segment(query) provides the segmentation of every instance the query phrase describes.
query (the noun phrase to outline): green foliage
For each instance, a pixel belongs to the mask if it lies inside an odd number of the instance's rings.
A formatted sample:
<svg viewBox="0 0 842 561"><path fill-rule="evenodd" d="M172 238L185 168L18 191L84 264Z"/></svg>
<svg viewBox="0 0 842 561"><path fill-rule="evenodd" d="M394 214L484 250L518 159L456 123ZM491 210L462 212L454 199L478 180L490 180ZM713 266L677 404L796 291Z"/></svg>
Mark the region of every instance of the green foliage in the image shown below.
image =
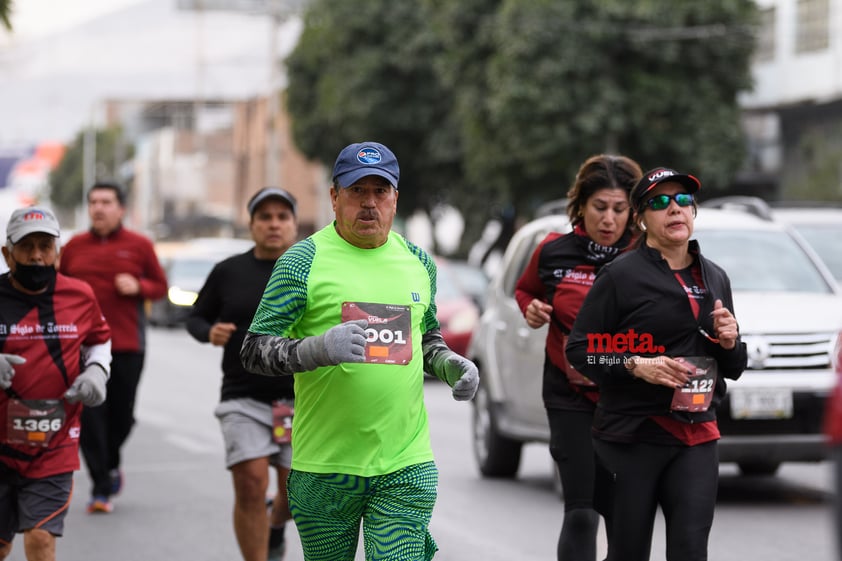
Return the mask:
<svg viewBox="0 0 842 561"><path fill-rule="evenodd" d="M450 118L450 104L442 101L442 90L431 63L438 50L433 34L425 27L425 11L413 2L377 0L361 3L351 3L340 0L315 0L305 19L305 28L298 45L287 61L290 84L286 101L293 118L293 133L297 146L308 156L331 166L336 156L345 145L365 140L379 141L389 146L398 156L401 167L400 198L402 211L431 206L441 190L450 188L459 178L459 161L436 134L435 128Z"/></svg>
<svg viewBox="0 0 842 561"><path fill-rule="evenodd" d="M365 139L380 140L394 149L402 166L400 210L406 214L444 200L460 208L470 221L485 221L495 210L515 205L522 216L546 200L563 197L580 163L591 154L617 151L637 159L645 170L662 164L699 175L708 193L726 188L744 158L737 94L750 86L749 68L756 8L752 0L459 0L373 0L361 4L334 0L314 0L307 11L302 38L289 59L288 109L293 119L295 141L304 153L329 165L343 145Z"/></svg>
<svg viewBox="0 0 842 561"><path fill-rule="evenodd" d="M13 0L0 0L0 22L8 31L12 31L11 16L14 6Z"/></svg>
<svg viewBox="0 0 842 561"><path fill-rule="evenodd" d="M781 192L782 200L839 201L842 197L842 189L840 161L842 161L842 141L836 140L842 138L842 126L830 125L822 129L804 134L793 152L797 157L791 164L792 170L782 178Z"/></svg>
<svg viewBox="0 0 842 561"><path fill-rule="evenodd" d="M84 186L84 171L85 129L76 134L73 142L67 149L60 163L50 175L49 180L51 188L51 201L58 209L71 210L83 203L85 190L88 186ZM95 150L94 181L103 179L120 180L120 166L133 156L133 148L125 144L122 131L118 126L95 131Z"/></svg>
<svg viewBox="0 0 842 561"><path fill-rule="evenodd" d="M700 175L707 188L725 188L742 161L743 151L736 92L749 86L749 59L753 45L748 23L752 7L749 1L720 0L704 2L646 1L557 2L550 0L506 0L499 14L497 30L499 50L491 63L491 72L498 77L495 88L489 93L498 152L511 160L504 172L510 185L518 185L541 198L562 197L582 160L593 153L620 152L637 159L645 170L663 164Z"/></svg>

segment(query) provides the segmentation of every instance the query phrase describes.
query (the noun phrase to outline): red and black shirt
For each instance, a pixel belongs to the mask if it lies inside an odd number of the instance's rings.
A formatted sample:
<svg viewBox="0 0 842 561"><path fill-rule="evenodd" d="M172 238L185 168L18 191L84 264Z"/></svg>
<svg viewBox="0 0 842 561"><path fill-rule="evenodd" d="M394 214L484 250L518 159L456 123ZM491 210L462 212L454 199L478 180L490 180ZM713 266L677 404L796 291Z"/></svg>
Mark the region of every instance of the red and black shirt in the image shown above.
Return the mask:
<svg viewBox="0 0 842 561"><path fill-rule="evenodd" d="M23 356L27 362L15 366L15 374L9 392L0 392L0 461L27 478L38 478L79 469L78 449L82 403L64 403L65 421L61 428L51 439L46 448L8 442L8 408L10 399L34 400L39 399L60 399L82 370L83 348L106 343L110 338L110 330L91 288L87 283L59 274L44 293L32 295L21 292L13 287L7 273L0 277L0 352Z"/></svg>
<svg viewBox="0 0 842 561"><path fill-rule="evenodd" d="M627 232L614 246L602 246L591 239L580 224L571 233L565 234L554 232L548 234L537 247L516 286L515 297L521 310L525 314L528 304L535 298L551 304L553 308L546 344L546 356L542 395L546 408L592 411L597 397L596 391L583 391L581 387L569 383L566 375L567 361L564 350L567 335L570 331L584 299L591 287L601 267L615 258L629 245L631 235Z"/></svg>

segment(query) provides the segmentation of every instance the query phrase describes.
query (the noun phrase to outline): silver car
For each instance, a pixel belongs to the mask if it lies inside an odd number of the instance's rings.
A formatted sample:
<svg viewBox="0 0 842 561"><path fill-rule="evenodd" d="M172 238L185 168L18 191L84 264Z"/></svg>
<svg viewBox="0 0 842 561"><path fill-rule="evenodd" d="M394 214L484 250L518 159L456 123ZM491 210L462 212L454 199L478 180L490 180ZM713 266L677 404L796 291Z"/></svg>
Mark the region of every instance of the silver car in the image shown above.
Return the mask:
<svg viewBox="0 0 842 561"><path fill-rule="evenodd" d="M700 208L693 237L699 240L704 255L726 269L732 283L735 311L749 354L749 368L738 381L729 381L727 396L718 410L721 462L736 462L744 474L774 474L782 462L823 460L827 453L821 427L824 400L835 383L832 359L842 336L842 291L825 265L804 240L787 225L743 211ZM542 372L547 327L535 330L528 327L514 298L515 285L536 246L549 231L569 231L568 219L560 214L535 219L516 232L489 287L485 309L467 353L478 365L482 377L472 416L474 453L481 474L491 477L513 477L517 474L523 443L549 441L549 429L541 396Z"/></svg>

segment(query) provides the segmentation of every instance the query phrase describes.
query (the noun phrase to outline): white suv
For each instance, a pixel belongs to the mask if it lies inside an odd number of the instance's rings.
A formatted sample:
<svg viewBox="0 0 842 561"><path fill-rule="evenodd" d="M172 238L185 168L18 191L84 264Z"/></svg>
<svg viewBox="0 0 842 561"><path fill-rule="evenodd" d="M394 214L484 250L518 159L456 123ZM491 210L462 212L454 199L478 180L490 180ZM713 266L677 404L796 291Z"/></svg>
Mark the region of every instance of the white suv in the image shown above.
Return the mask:
<svg viewBox="0 0 842 561"><path fill-rule="evenodd" d="M738 381L728 381L728 393L717 413L721 432L720 461L737 463L744 474L773 474L782 462L823 460L827 456L822 429L823 402L836 381L831 361L842 336L842 291L824 264L803 239L788 226L747 212L700 208L693 237L699 240L703 254L724 268L731 279L736 317L748 349L749 367ZM475 456L481 474L492 477L514 477L518 469L522 445L527 442L548 442L549 431L541 394L546 326L535 331L527 326L514 298L514 287L536 246L549 231L569 231L567 217L555 215L536 219L520 229L511 240L498 271L489 285L486 309L473 336L468 355L479 365L481 380L472 418Z"/></svg>
<svg viewBox="0 0 842 561"><path fill-rule="evenodd" d="M829 203L822 206L818 202L812 206L787 204L773 206L770 211L775 220L793 226L810 244L820 256L840 284L842 284L842 253L839 246L839 241L842 236L842 206L834 206Z"/></svg>

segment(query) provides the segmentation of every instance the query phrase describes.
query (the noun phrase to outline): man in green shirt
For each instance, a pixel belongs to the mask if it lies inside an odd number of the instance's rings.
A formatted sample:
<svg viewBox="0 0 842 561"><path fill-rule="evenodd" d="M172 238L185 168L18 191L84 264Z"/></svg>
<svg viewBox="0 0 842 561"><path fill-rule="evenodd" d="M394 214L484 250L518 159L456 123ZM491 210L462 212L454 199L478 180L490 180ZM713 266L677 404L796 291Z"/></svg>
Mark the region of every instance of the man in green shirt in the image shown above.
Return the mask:
<svg viewBox="0 0 842 561"><path fill-rule="evenodd" d="M307 561L353 561L362 522L367 560L430 560L438 548L427 530L435 501L438 476L432 453L423 390L424 370L450 384L456 400L471 400L479 382L476 365L448 349L441 335L435 307L436 266L429 254L391 230L397 206L399 171L398 161L390 149L374 141L347 145L336 159L330 196L335 215L333 223L294 245L277 261L239 355L248 370L269 376L294 375L296 402L292 431L293 461L288 483L289 502Z"/></svg>

